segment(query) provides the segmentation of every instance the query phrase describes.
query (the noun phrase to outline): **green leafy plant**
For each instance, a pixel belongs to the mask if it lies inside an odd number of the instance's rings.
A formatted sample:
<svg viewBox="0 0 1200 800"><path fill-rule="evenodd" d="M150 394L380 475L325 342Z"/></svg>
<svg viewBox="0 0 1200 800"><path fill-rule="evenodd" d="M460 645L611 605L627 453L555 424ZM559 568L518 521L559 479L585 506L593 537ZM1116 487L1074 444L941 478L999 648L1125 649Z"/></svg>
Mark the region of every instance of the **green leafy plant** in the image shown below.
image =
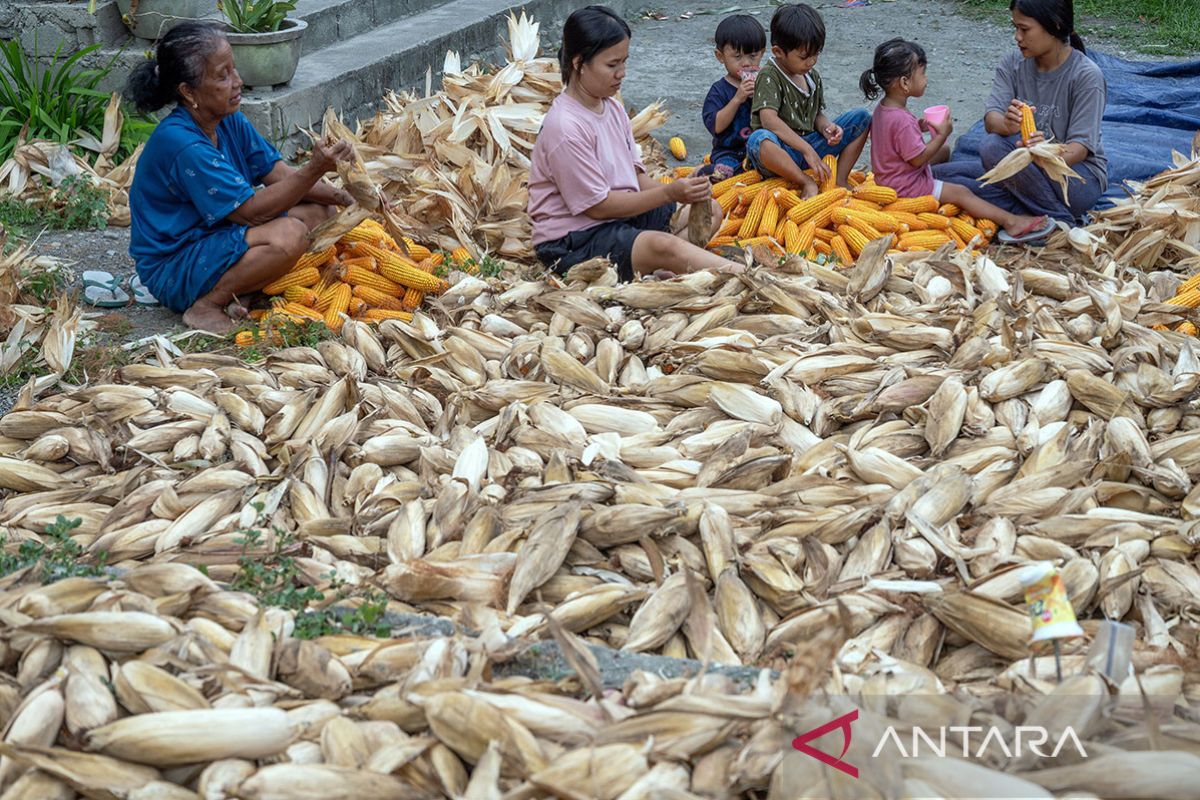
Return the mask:
<svg viewBox="0 0 1200 800"><path fill-rule="evenodd" d="M218 0L218 9L224 14L235 31L241 33L261 33L278 31L289 12L295 9L295 0Z"/></svg>
<svg viewBox="0 0 1200 800"><path fill-rule="evenodd" d="M62 45L57 48L49 64L39 67L36 43L32 57L27 57L19 41L0 42L0 162L10 156L23 130L27 127L26 139L42 138L66 144L83 131L99 136L103 130L105 110L110 95L95 88L112 71L116 56L100 68L79 68L79 61L99 49L99 45L87 46L63 58Z"/></svg>
<svg viewBox="0 0 1200 800"><path fill-rule="evenodd" d="M295 617L294 637L310 639L325 635L348 634L364 636L387 637L391 632L391 625L386 621L387 597L381 593L368 591L359 600L358 605L353 608L332 607L315 610L306 610ZM344 599L344 595L339 592L339 597Z"/></svg>
<svg viewBox="0 0 1200 800"><path fill-rule="evenodd" d="M42 229L63 230L76 230L99 229L106 227L108 215L107 206L108 195L86 175L68 177L46 195L27 200L18 199L10 196L0 197L0 223L15 239L29 239Z"/></svg>
<svg viewBox="0 0 1200 800"><path fill-rule="evenodd" d="M44 585L69 577L90 577L104 575L106 571L106 554L101 552L95 564L82 563L86 557L83 548L70 537L72 531L83 523L81 517L69 521L62 515L58 515L55 522L47 526L44 541L29 539L22 542L14 554L3 548L8 538L0 535L0 576L5 576L27 568L41 565L36 573Z"/></svg>
<svg viewBox="0 0 1200 800"><path fill-rule="evenodd" d="M239 570L231 583L232 589L252 594L265 604L298 612L303 610L312 602L323 600L324 595L311 586L303 587L299 585L299 571L294 558L284 553L294 544L294 537L276 526L273 530L275 544L267 554L262 554L263 532L256 529L243 529L237 542L242 545L242 553L238 560Z"/></svg>

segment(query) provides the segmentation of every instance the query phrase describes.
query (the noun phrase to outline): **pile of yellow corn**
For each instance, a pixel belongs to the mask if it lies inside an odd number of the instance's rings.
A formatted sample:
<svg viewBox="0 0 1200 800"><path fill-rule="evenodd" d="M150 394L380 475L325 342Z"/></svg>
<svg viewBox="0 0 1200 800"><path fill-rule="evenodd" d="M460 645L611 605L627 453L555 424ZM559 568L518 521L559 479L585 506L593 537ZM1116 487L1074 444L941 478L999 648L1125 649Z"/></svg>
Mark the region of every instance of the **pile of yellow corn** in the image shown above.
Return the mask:
<svg viewBox="0 0 1200 800"><path fill-rule="evenodd" d="M1196 273L1180 285L1175 296L1166 302L1170 304L1194 309L1200 306L1200 273ZM1177 332L1195 336L1200 335L1200 330L1194 322L1184 320L1173 329ZM1159 330L1167 330L1168 326L1158 325L1154 327Z"/></svg>
<svg viewBox="0 0 1200 800"><path fill-rule="evenodd" d="M290 270L265 287L263 293L273 296L271 309L252 312L251 317L263 328L259 332L243 331L236 336L237 344L247 346L271 336L269 324L282 318L295 322L322 322L333 331L339 331L346 317L371 323L393 318L409 322L427 293L437 294L448 288L448 282L434 274L445 256L406 238L404 242L407 252L375 220L366 220L324 251L304 254ZM459 247L451 255L451 259L467 271L476 271L467 249Z"/></svg>
<svg viewBox="0 0 1200 800"><path fill-rule="evenodd" d="M835 186L836 157L825 158L831 177L821 184L819 195L804 200L795 186L778 177L765 180L757 171L748 171L714 184L713 193L725 214L723 225L708 245L710 249L733 245L742 246L765 245L780 252L815 257L821 255L849 266L869 242L888 233L895 234L894 251L934 250L951 241L958 250L986 245L999 229L992 220L973 218L951 204L941 204L932 196L898 199L895 190L875 184L870 176L857 171L850 174L851 190Z"/></svg>

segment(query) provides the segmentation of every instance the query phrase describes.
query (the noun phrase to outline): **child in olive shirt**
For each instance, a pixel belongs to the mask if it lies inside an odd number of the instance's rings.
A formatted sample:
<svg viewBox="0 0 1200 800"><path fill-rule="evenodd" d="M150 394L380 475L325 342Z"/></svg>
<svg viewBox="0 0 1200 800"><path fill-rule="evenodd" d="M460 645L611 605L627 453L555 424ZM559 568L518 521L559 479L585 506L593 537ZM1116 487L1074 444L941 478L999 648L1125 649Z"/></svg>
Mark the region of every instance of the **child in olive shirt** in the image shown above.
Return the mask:
<svg viewBox="0 0 1200 800"><path fill-rule="evenodd" d="M836 184L845 188L850 171L861 154L869 133L871 114L863 108L844 113L832 122L824 114L823 85L815 64L825 42L825 27L819 14L805 3L780 7L773 16L770 27L772 57L757 76L752 107L752 133L747 143L747 153L752 166L765 176L776 175L800 185L804 198L818 194L818 184L802 172L807 164L820 181L830 174L822 159L826 155L838 156Z"/></svg>
<svg viewBox="0 0 1200 800"><path fill-rule="evenodd" d="M746 144L751 132L751 100L754 93L755 79L766 44L766 35L760 23L753 16L742 14L728 17L719 24L715 32L716 58L725 67L726 75L712 85L705 100L702 112L703 123L713 137L709 166L701 169L699 173L709 172L722 180L741 170L746 156Z"/></svg>

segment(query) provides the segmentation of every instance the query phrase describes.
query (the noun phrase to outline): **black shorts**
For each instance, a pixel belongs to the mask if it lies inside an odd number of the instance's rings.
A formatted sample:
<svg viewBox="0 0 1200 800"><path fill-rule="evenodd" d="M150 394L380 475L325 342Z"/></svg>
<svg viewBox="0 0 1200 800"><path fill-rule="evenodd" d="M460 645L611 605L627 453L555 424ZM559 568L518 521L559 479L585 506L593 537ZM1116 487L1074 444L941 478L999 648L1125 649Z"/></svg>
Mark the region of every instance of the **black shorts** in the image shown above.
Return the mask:
<svg viewBox="0 0 1200 800"><path fill-rule="evenodd" d="M535 251L540 261L560 274L565 274L570 267L595 257L607 257L617 268L619 279L623 281L632 281L634 276L632 265L632 252L635 240L640 233L647 231L669 232L671 219L677 208L676 203L668 203L634 217L609 221L589 228L573 232L562 238L537 245Z"/></svg>

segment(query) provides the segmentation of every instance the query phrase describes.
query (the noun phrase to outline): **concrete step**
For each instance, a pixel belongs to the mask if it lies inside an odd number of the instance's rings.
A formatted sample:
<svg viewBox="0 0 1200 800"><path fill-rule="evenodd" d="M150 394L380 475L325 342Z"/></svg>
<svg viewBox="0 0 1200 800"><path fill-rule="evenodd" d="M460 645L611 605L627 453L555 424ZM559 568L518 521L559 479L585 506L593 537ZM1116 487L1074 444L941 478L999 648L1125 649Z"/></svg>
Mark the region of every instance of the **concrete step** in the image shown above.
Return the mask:
<svg viewBox="0 0 1200 800"><path fill-rule="evenodd" d="M445 0L299 0L294 11L290 15L304 20L309 24L303 39L302 54L308 54L379 27L430 9L445 2Z"/></svg>
<svg viewBox="0 0 1200 800"><path fill-rule="evenodd" d="M244 94L242 111L263 135L287 150L303 142L297 127L313 127L329 106L338 110L348 122L373 114L373 107L388 89L401 90L423 85L426 71L430 66L437 77L448 48L464 54L498 52L508 12L523 9L540 23L543 43L557 40L563 19L580 4L575 0L530 0L521 4L508 0L450 0L390 23L367 30L304 55L290 84L273 89L253 88ZM620 13L628 0L620 0L612 6ZM311 0L330 4L334 0ZM359 0L344 4L358 6Z"/></svg>

